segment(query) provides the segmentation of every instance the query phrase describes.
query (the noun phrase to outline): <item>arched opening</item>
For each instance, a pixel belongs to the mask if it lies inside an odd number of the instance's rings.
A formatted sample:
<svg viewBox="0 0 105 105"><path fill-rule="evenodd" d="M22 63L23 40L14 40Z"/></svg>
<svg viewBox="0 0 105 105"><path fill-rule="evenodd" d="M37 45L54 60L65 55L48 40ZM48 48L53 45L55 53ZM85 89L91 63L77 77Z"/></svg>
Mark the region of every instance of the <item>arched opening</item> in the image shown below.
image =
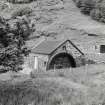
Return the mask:
<svg viewBox="0 0 105 105"><path fill-rule="evenodd" d="M54 69L61 69L65 68L76 67L76 63L74 59L70 54L66 53L60 53L56 55L50 60L50 62L48 64L47 70Z"/></svg>

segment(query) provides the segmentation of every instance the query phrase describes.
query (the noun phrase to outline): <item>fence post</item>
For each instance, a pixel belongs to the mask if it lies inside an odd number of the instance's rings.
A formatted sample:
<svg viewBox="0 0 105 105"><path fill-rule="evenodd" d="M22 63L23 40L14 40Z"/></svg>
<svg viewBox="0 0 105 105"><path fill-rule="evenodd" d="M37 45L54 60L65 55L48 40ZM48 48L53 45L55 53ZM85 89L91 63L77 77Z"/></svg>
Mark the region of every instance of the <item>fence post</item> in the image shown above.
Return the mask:
<svg viewBox="0 0 105 105"><path fill-rule="evenodd" d="M73 70L71 66L70 69L72 76L73 74Z"/></svg>
<svg viewBox="0 0 105 105"><path fill-rule="evenodd" d="M86 64L85 67L85 76L87 82L88 79L88 64Z"/></svg>

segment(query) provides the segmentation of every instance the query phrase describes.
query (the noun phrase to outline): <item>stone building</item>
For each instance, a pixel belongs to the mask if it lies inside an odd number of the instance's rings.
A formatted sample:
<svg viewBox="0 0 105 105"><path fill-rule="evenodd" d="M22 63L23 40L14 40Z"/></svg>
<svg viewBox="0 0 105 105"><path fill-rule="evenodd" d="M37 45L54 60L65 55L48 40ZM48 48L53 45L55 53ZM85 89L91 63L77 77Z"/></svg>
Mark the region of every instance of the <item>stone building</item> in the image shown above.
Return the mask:
<svg viewBox="0 0 105 105"><path fill-rule="evenodd" d="M29 66L30 68L36 70L34 69L39 70L44 70L57 69L68 68L73 67L77 67L78 65L77 58L81 57L79 56L84 56L83 52L71 41L68 39L66 40L44 40L39 43L32 48L31 53L29 56L30 60L28 60L29 62Z"/></svg>

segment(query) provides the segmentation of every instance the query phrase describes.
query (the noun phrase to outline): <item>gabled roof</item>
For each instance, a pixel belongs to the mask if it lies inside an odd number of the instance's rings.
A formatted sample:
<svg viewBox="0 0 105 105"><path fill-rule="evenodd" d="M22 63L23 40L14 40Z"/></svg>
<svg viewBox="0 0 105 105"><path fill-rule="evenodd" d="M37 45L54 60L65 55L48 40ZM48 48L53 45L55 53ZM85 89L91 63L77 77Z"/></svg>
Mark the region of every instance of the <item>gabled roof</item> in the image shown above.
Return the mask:
<svg viewBox="0 0 105 105"><path fill-rule="evenodd" d="M43 41L31 50L32 53L41 54L49 55L50 54L63 44L67 41L69 41L72 45L74 47L82 54L83 54L77 47L77 46L73 44L70 40L45 40Z"/></svg>
<svg viewBox="0 0 105 105"><path fill-rule="evenodd" d="M41 43L34 48L32 49L32 53L43 54L49 54L62 44L62 41L58 41L54 40L56 41L52 40L43 40L45 41L41 41L43 42Z"/></svg>

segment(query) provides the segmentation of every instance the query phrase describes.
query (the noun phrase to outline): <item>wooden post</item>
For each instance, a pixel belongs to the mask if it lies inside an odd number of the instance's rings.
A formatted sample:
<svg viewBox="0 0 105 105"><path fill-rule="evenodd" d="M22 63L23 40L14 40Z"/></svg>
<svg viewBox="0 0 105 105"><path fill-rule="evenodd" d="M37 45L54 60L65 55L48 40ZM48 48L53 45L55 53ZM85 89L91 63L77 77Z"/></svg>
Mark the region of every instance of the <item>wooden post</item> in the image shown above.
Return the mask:
<svg viewBox="0 0 105 105"><path fill-rule="evenodd" d="M54 72L56 68L56 64L54 64Z"/></svg>
<svg viewBox="0 0 105 105"><path fill-rule="evenodd" d="M87 82L88 80L88 64L86 64L85 67L85 76Z"/></svg>
<svg viewBox="0 0 105 105"><path fill-rule="evenodd" d="M71 74L73 75L74 74L73 71L72 67L70 67Z"/></svg>
<svg viewBox="0 0 105 105"><path fill-rule="evenodd" d="M38 57L36 55L34 58L34 69L37 70L38 70Z"/></svg>

